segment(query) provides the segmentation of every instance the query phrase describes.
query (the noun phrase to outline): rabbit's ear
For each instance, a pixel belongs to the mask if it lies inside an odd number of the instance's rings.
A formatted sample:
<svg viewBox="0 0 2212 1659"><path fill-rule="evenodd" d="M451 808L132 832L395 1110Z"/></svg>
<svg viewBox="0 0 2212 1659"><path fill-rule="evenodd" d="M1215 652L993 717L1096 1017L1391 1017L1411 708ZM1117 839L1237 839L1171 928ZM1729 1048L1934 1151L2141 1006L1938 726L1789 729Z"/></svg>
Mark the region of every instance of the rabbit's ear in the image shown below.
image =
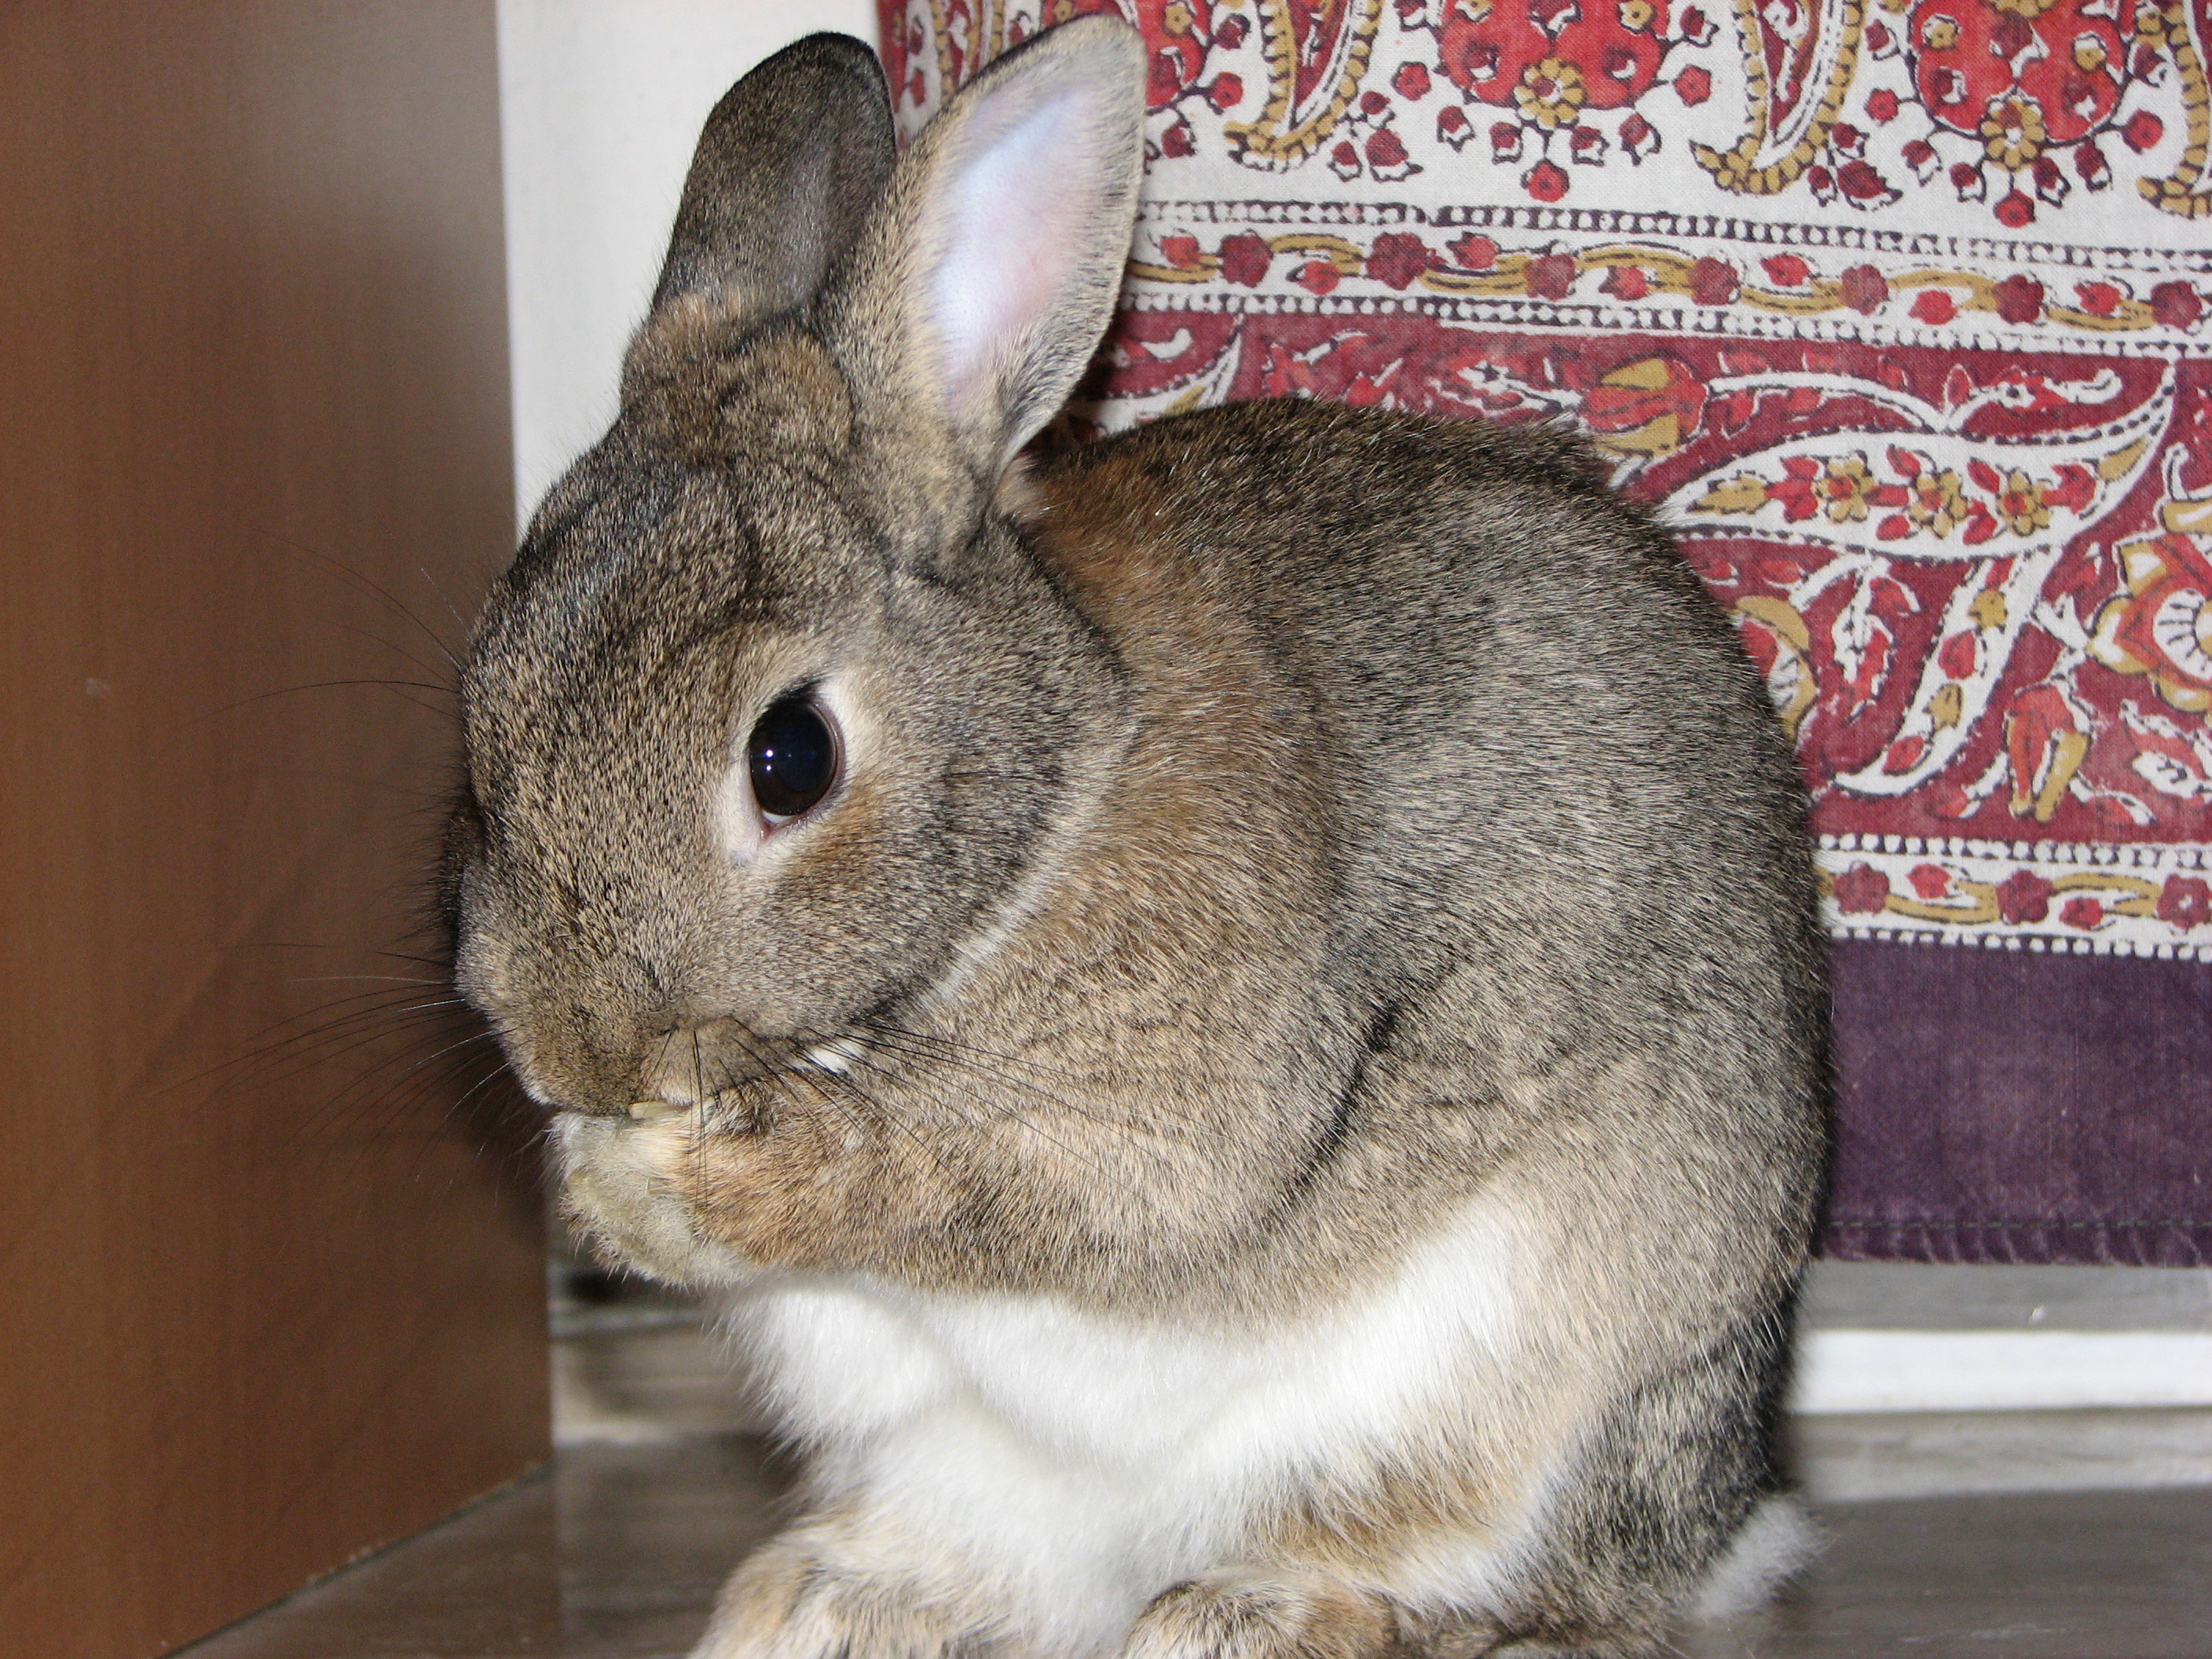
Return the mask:
<svg viewBox="0 0 2212 1659"><path fill-rule="evenodd" d="M803 39L755 67L720 100L705 124L680 200L670 248L653 298L655 309L687 293L711 294L732 316L768 315L811 299L836 263L854 244L895 165L896 140L886 88L874 53L852 37L823 32Z"/></svg>
<svg viewBox="0 0 2212 1659"><path fill-rule="evenodd" d="M833 304L833 337L855 385L898 398L884 416L894 424L911 424L915 407L936 413L971 468L993 479L1074 389L1111 318L1132 235L1143 168L1146 62L1141 36L1118 20L1096 14L1044 32L1000 59L951 99L902 160L883 210L856 256L849 286Z"/></svg>

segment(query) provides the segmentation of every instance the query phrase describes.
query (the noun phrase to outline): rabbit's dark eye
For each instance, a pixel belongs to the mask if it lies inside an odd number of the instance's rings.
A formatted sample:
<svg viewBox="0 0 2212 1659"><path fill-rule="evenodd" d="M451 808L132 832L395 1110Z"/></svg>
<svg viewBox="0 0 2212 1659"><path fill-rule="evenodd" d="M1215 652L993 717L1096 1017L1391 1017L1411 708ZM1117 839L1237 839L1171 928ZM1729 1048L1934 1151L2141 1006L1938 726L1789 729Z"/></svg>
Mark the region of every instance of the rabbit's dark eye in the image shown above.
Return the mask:
<svg viewBox="0 0 2212 1659"><path fill-rule="evenodd" d="M799 692L779 700L764 713L751 732L748 745L750 778L755 800L771 825L798 817L813 807L836 781L840 761L838 740L831 725L806 694Z"/></svg>

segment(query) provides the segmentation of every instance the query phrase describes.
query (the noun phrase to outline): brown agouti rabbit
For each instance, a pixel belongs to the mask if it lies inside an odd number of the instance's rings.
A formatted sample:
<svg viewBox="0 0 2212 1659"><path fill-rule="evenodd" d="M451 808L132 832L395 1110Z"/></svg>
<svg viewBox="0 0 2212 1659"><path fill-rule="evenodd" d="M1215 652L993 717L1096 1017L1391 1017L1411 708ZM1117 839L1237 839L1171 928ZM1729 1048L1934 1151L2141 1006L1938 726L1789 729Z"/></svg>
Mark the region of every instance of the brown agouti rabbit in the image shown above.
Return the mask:
<svg viewBox="0 0 2212 1659"><path fill-rule="evenodd" d="M1144 60L1133 33L1095 17L1039 35L963 88L902 158L872 56L840 37L806 40L745 77L710 119L613 428L549 496L477 627L465 681L468 788L450 840L459 979L553 1120L573 1216L611 1257L678 1284L726 1288L772 1414L808 1462L801 1512L736 1573L699 1653L723 1659L1644 1653L1674 1618L1762 1588L1800 1548L1769 1449L1826 1143L1824 960L1794 763L1752 669L1667 538L1555 434L1280 402L1188 415L1027 468L1019 454L1075 385L1110 319L1140 185Z"/></svg>

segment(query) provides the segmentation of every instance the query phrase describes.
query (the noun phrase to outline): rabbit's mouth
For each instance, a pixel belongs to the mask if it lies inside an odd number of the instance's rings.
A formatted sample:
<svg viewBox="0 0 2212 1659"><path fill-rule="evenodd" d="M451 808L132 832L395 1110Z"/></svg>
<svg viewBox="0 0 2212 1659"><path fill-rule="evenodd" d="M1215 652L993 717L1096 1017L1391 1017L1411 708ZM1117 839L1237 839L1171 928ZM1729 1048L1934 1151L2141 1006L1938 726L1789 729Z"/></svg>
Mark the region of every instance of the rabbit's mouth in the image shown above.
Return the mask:
<svg viewBox="0 0 2212 1659"><path fill-rule="evenodd" d="M814 1076L824 1079L842 1077L865 1058L866 1048L854 1037L840 1036L788 1044L789 1053L767 1054L757 1038L749 1047L750 1064L738 1070L725 1065L717 1067L725 1086L702 1095L681 1084L665 1085L654 1096L631 1101L624 1109L629 1120L639 1124L655 1124L689 1116L694 1131L743 1132L760 1128L761 1085L781 1076Z"/></svg>
<svg viewBox="0 0 2212 1659"><path fill-rule="evenodd" d="M730 1086L700 1100L684 1093L675 1098L659 1097L632 1101L623 1109L630 1127L664 1127L693 1137L706 1133L751 1133L765 1127L757 1091Z"/></svg>

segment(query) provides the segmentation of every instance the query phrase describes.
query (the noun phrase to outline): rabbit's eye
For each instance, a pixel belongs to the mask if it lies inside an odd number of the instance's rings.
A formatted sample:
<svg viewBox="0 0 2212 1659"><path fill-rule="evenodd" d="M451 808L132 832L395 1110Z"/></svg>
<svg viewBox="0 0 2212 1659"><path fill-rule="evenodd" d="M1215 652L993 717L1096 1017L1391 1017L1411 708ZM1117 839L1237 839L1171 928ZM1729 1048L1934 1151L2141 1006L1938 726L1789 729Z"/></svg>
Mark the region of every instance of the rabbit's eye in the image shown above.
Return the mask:
<svg viewBox="0 0 2212 1659"><path fill-rule="evenodd" d="M763 713L748 740L750 774L755 799L764 818L773 826L804 814L821 799L836 781L839 767L839 746L834 727L807 695L799 692L782 698Z"/></svg>

